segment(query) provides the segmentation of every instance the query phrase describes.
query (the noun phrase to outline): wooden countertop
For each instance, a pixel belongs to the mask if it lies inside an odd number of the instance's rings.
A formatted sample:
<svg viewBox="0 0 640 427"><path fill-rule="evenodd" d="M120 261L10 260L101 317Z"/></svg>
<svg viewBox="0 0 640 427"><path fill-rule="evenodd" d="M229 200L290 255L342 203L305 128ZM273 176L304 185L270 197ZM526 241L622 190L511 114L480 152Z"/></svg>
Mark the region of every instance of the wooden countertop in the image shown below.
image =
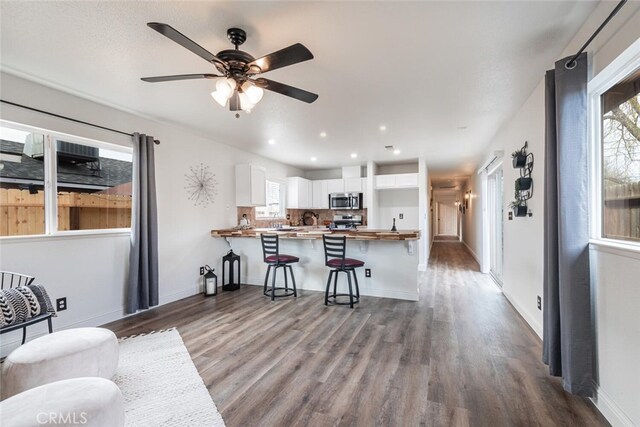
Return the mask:
<svg viewBox="0 0 640 427"><path fill-rule="evenodd" d="M339 236L346 235L347 239L356 240L379 240L390 241L418 240L420 237L420 230L401 230L394 232L387 230L366 229L350 230L329 230L323 227L293 227L290 229L270 229L258 228L241 230L239 229L229 229L211 230L211 237L245 237L258 238L261 233L277 234L282 239L321 239L323 235L332 235Z"/></svg>

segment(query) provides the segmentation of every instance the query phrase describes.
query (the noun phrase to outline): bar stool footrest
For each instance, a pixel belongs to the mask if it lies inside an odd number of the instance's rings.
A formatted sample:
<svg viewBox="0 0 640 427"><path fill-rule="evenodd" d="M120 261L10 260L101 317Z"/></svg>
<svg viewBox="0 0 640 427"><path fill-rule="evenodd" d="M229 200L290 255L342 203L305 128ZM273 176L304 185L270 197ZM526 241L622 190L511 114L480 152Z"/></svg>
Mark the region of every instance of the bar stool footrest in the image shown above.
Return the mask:
<svg viewBox="0 0 640 427"><path fill-rule="evenodd" d="M296 291L292 288L277 287L276 286L275 291L284 291L284 293L280 293L280 294L276 292L274 295L274 298L278 298L285 297L294 296ZM269 287L267 290L263 292L264 295L270 297L273 290Z"/></svg>
<svg viewBox="0 0 640 427"><path fill-rule="evenodd" d="M351 303L349 299L350 298L350 294L346 293L340 293L336 294L332 294L328 295L327 300L328 304L343 305L350 305ZM344 302L339 302L336 297L346 297L348 301ZM354 295L353 298L353 304L355 304L359 303L359 297L358 297Z"/></svg>

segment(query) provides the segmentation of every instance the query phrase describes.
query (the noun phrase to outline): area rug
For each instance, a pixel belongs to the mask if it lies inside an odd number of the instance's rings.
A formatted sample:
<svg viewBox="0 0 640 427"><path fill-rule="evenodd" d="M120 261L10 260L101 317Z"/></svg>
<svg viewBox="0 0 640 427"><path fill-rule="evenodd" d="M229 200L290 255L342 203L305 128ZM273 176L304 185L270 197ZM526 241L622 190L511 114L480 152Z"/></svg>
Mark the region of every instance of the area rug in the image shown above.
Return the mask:
<svg viewBox="0 0 640 427"><path fill-rule="evenodd" d="M194 365L179 333L176 329L169 329L148 334L129 337L120 340L120 357L115 382L120 388L123 394L124 400L126 426L138 427L143 426L190 426L224 427L225 424Z"/></svg>

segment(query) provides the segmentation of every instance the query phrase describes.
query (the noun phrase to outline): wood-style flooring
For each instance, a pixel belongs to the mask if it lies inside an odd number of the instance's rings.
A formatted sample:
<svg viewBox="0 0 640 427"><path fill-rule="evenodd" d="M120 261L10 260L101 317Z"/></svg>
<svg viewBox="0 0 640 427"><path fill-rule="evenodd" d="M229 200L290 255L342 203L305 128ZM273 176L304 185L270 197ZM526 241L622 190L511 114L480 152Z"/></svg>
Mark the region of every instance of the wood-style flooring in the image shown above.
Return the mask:
<svg viewBox="0 0 640 427"><path fill-rule="evenodd" d="M606 425L604 420L587 400L564 393L559 379L548 376L547 369L541 362L541 343L487 275L479 273L478 266L463 245L458 243L433 243L428 272L421 276L419 303L363 296L360 304L352 310L345 306L323 306L323 293L301 290L297 299L270 301L258 286L243 286L240 291L219 293L216 297L195 296L107 325L121 337L177 326L197 368L228 426L322 426L343 425L366 426L573 426Z"/></svg>

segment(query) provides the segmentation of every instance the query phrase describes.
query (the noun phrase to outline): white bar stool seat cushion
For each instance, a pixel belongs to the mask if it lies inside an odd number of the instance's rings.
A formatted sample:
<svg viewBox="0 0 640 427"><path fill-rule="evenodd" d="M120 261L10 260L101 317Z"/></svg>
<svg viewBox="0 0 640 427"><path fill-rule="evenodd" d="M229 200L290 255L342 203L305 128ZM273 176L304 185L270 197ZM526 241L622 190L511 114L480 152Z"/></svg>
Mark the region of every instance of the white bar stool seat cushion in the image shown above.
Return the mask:
<svg viewBox="0 0 640 427"><path fill-rule="evenodd" d="M32 427L41 425L74 426L80 425L95 427L120 427L124 425L124 410L122 392L112 381L95 377L87 378L76 378L49 383L26 391L0 402L0 425L15 427Z"/></svg>
<svg viewBox="0 0 640 427"><path fill-rule="evenodd" d="M73 378L84 377L99 377L111 380L115 375L118 363L119 351L118 340L112 331L102 328L77 328L57 332L40 337L21 346L8 355L2 367L2 398L5 399L32 388L56 381Z"/></svg>

